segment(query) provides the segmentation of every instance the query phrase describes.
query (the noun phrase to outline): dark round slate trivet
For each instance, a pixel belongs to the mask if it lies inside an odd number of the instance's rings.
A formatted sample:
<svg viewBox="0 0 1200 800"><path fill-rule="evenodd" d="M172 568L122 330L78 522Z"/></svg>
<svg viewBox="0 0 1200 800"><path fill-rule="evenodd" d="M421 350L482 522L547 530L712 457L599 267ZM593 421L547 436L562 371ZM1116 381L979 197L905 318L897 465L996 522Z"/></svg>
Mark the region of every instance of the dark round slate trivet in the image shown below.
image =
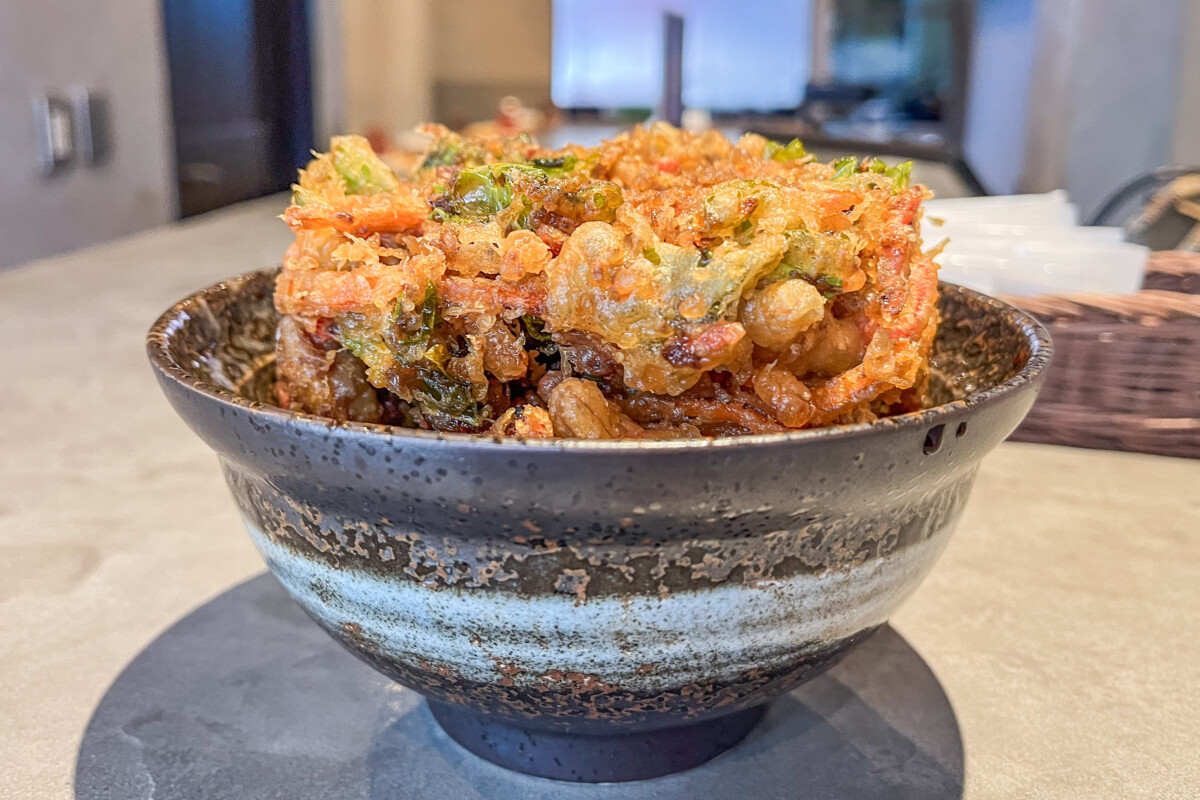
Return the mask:
<svg viewBox="0 0 1200 800"><path fill-rule="evenodd" d="M548 800L605 799L759 800L909 798L931 800L962 797L962 745L952 708L928 666L900 636L886 626L830 671L772 705L764 720L740 745L695 770L637 783L592 785L561 783L508 772L463 750L442 732L418 696L382 677L344 651L310 621L268 574L237 586L193 612L152 642L121 674L100 703L83 737L76 767L76 800L308 799Z"/></svg>

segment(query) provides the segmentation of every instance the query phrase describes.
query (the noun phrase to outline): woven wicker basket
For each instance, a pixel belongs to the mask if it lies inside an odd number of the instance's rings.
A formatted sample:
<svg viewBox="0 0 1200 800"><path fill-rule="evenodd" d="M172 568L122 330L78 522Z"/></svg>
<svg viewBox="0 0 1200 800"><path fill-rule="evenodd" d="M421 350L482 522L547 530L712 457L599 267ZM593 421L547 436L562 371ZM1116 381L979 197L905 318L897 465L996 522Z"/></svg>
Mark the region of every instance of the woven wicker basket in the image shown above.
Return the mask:
<svg viewBox="0 0 1200 800"><path fill-rule="evenodd" d="M1200 253L1160 252L1151 256L1144 290L1135 295L1074 295L1009 298L1035 315L1049 328L1055 344L1055 359L1040 397L1026 420L1011 438L1016 440L1200 458Z"/></svg>

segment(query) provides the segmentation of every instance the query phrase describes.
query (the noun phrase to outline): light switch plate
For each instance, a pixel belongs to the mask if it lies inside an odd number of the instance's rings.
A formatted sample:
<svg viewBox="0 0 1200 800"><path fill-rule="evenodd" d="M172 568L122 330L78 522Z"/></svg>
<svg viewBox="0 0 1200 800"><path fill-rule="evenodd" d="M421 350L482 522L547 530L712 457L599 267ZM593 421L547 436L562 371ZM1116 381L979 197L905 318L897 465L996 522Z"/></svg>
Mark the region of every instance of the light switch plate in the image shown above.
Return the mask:
<svg viewBox="0 0 1200 800"><path fill-rule="evenodd" d="M100 166L109 158L111 148L109 100L103 95L85 88L79 88L72 92L74 111L74 127L80 156L83 163L89 166Z"/></svg>
<svg viewBox="0 0 1200 800"><path fill-rule="evenodd" d="M72 116L73 110L71 105L60 97L48 94L41 94L33 97L32 101L40 168L44 174L50 175L64 168L74 158L74 146Z"/></svg>

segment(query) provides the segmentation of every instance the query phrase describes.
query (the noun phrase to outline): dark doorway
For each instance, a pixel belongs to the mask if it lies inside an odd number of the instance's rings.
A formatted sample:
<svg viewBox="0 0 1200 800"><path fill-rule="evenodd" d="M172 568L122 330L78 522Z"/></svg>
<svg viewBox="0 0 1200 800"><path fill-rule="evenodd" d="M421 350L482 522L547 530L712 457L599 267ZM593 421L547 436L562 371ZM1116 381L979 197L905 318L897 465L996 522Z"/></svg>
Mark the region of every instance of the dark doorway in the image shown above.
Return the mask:
<svg viewBox="0 0 1200 800"><path fill-rule="evenodd" d="M185 217L286 189L294 179L296 168L303 165L314 142L307 0L163 0L175 137L180 212Z"/></svg>

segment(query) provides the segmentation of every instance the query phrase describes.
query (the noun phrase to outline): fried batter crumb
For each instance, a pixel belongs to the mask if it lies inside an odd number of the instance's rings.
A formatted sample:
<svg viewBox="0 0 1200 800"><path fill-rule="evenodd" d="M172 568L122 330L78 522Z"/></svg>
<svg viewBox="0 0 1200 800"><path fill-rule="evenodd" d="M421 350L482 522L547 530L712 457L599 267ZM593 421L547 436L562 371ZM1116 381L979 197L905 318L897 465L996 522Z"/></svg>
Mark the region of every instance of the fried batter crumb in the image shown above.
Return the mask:
<svg viewBox="0 0 1200 800"><path fill-rule="evenodd" d="M797 140L784 146L749 133L734 144L715 132L696 135L659 123L631 130L594 148L544 149L528 138L467 138L435 124L422 127L432 140L424 152L381 158L361 136L338 137L301 172L284 218L296 235L278 279L277 397L286 408L346 420L526 438L668 438L762 433L859 421L918 408L925 402L929 353L938 322L936 265L919 247L920 204L929 192L908 184L909 164L890 167L875 158L817 162Z"/></svg>

